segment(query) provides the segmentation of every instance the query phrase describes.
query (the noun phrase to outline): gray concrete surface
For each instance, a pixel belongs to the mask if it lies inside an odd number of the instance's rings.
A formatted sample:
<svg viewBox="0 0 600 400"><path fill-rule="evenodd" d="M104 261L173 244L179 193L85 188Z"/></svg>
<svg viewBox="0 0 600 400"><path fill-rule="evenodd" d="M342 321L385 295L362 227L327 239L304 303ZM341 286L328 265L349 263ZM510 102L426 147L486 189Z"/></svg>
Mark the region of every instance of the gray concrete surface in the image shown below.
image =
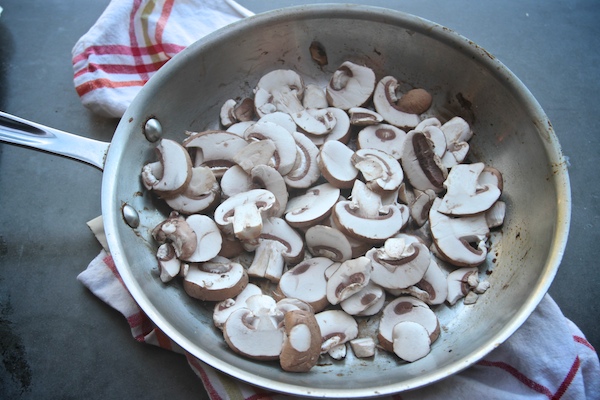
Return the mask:
<svg viewBox="0 0 600 400"><path fill-rule="evenodd" d="M85 223L100 213L101 171L77 162L0 143L0 399L57 399L158 398L197 399L208 398L201 384L181 356L133 341L124 318L89 293L75 278L101 250ZM600 215L598 174L600 81L600 3L594 0L570 1L441 1L428 0L366 1L362 3L402 10L445 25L476 42L503 62L524 82L545 109L570 160L573 207L570 237L561 268L549 292L569 319L576 323L596 349L600 348L599 309L600 275L598 271ZM0 110L63 130L109 142L117 122L94 116L81 105L72 84L71 47L101 14L109 0L3 0L0 4L5 10L0 18ZM306 2L239 0L247 8L255 12Z"/></svg>

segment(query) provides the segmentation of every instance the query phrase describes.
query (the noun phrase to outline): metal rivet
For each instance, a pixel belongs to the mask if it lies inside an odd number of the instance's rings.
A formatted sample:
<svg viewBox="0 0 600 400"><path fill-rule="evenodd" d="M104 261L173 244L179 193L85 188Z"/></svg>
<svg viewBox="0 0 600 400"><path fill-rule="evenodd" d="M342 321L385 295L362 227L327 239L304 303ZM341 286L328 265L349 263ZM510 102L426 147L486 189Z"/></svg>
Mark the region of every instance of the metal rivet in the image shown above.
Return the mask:
<svg viewBox="0 0 600 400"><path fill-rule="evenodd" d="M147 140L151 142L156 142L161 138L162 134L162 127L159 121L155 118L151 118L146 121L144 128L144 134Z"/></svg>
<svg viewBox="0 0 600 400"><path fill-rule="evenodd" d="M124 204L122 208L122 213L124 220L127 224L129 226L134 229L138 227L140 223L140 220L138 212L131 206L127 204Z"/></svg>

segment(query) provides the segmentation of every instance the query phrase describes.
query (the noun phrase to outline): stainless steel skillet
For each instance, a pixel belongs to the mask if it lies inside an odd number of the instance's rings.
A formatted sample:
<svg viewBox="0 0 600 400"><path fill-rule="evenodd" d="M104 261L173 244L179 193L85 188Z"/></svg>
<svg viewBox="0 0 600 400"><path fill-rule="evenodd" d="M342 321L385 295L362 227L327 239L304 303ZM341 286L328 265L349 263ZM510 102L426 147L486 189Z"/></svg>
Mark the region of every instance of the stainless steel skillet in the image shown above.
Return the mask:
<svg viewBox="0 0 600 400"><path fill-rule="evenodd" d="M416 17L389 10L351 5L313 5L279 10L251 17L209 35L168 62L147 84L121 120L111 144L96 143L92 164L103 168L102 206L108 242L117 266L130 292L148 315L164 332L195 356L222 371L250 383L283 392L307 396L348 398L381 395L430 384L468 367L506 340L526 319L545 294L557 270L566 243L570 215L570 189L565 163L548 119L533 96L509 70L486 51L448 29ZM184 131L216 128L219 108L227 98L250 94L259 76L275 68L292 68L302 74L308 82L325 83L333 70L346 59L370 65L380 77L388 73L434 93L434 107L442 119L459 114L471 122L476 133L471 143L474 158L494 166L504 172L508 218L502 230L493 239L493 256L484 268L492 287L474 307L438 308L443 333L428 357L413 364L404 364L380 352L374 359L360 360L349 357L346 361L323 364L306 374L283 373L277 365L242 359L228 350L219 332L212 327L211 307L189 298L176 284L164 286L155 274L154 248L148 231L165 216L166 209L142 188L138 176L143 164L153 159L155 143L147 141L144 127L150 118L159 122L163 136L182 140ZM329 64L322 69L310 58L309 45L316 39L327 49ZM123 218L123 211L139 216L139 225L133 229Z"/></svg>

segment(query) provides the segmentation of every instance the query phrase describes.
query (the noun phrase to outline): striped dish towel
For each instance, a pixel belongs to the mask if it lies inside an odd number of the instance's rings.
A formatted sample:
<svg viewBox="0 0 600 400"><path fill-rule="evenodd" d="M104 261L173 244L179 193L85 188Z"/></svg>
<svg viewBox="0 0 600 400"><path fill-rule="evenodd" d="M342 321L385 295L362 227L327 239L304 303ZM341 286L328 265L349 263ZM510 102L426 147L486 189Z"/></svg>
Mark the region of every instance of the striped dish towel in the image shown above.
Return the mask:
<svg viewBox="0 0 600 400"><path fill-rule="evenodd" d="M559 400L600 399L600 365L597 353L577 326L565 317L551 297L547 294L529 319L504 343L482 360L466 370L427 387L386 397L385 400L439 400L469 398L520 400L542 399ZM104 248L79 276L78 280L103 301L123 314L130 326L133 337L138 341L180 353L203 383L211 400L234 399L295 400L295 397L270 392L237 380L217 371L188 353L162 333L142 311L126 289L107 249L103 234L102 220L100 216L88 224Z"/></svg>
<svg viewBox="0 0 600 400"><path fill-rule="evenodd" d="M108 117L121 117L130 103L142 87L157 70L176 54L192 43L211 32L252 13L232 0L112 0L94 25L77 41L72 50L75 89L83 104L97 114Z"/></svg>

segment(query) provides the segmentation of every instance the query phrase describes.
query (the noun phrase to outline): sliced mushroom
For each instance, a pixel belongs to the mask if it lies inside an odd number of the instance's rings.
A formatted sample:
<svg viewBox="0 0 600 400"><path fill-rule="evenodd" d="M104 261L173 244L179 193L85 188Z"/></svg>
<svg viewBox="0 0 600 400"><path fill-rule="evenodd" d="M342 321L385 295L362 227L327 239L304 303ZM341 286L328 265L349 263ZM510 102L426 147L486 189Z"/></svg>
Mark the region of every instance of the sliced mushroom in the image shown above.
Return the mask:
<svg viewBox="0 0 600 400"><path fill-rule="evenodd" d="M328 183L324 183L313 187L309 189L303 194L295 197L289 200L285 212L285 219L291 226L299 228L313 225L321 221L329 216L340 195L340 189Z"/></svg>
<svg viewBox="0 0 600 400"><path fill-rule="evenodd" d="M183 146L187 148L194 156L194 166L206 166L210 167L217 178L220 178L226 170L234 164L233 156L248 144L242 137L230 132L218 130L210 130L208 131L190 133L190 136L183 141Z"/></svg>
<svg viewBox="0 0 600 400"><path fill-rule="evenodd" d="M397 295L410 295L421 300L430 305L436 305L441 304L446 300L448 292L448 287L446 274L442 270L433 256L432 256L426 272L422 279L414 285L404 289L393 291L393 294Z"/></svg>
<svg viewBox="0 0 600 400"><path fill-rule="evenodd" d="M224 172L220 181L220 186L222 193L222 198L226 199L233 196L256 188L251 176L239 165L233 165Z"/></svg>
<svg viewBox="0 0 600 400"><path fill-rule="evenodd" d="M225 130L228 132L234 134L242 138L244 137L244 132L251 126L256 122L254 121L245 121L241 122L238 122L231 125Z"/></svg>
<svg viewBox="0 0 600 400"><path fill-rule="evenodd" d="M247 173L249 173L255 167L259 165L276 165L272 160L277 150L276 144L271 139L266 139L264 140L252 141L246 146L235 154L233 157L233 161Z"/></svg>
<svg viewBox="0 0 600 400"><path fill-rule="evenodd" d="M316 365L321 351L321 332L315 316L312 312L301 310L294 310L285 313L283 322L285 330L284 340L280 356L280 366L284 371L293 372L306 372Z"/></svg>
<svg viewBox="0 0 600 400"><path fill-rule="evenodd" d="M165 201L172 209L184 214L190 214L202 212L215 206L220 199L220 187L212 170L208 167L192 167L191 174L191 179L183 193L171 198L166 198Z"/></svg>
<svg viewBox="0 0 600 400"><path fill-rule="evenodd" d="M220 204L216 209L214 215L214 219L217 224L225 229L229 229L239 240L254 240L260 235L263 225L263 218L267 218L276 214L279 207L274 194L264 189L254 189L247 192L237 194L229 198Z"/></svg>
<svg viewBox="0 0 600 400"><path fill-rule="evenodd" d="M341 109L333 107L328 107L327 111L333 116L336 121L335 125L331 131L324 135L312 135L305 132L305 134L316 146L320 146L328 141L339 141L347 144L351 136L351 129L350 119L347 113Z"/></svg>
<svg viewBox="0 0 600 400"><path fill-rule="evenodd" d="M483 186L487 184L497 187L502 193L504 184L503 183L503 179L502 175L500 171L494 167L490 166L485 166L483 170L480 174L478 178L478 185Z"/></svg>
<svg viewBox="0 0 600 400"><path fill-rule="evenodd" d="M321 87L315 84L307 84L305 87L302 103L305 109L323 109L329 107L326 96L325 90Z"/></svg>
<svg viewBox="0 0 600 400"><path fill-rule="evenodd" d="M352 161L355 168L360 171L366 182L368 188L376 192L387 192L397 190L404 179L404 174L398 161L391 155L383 151L372 148L364 148L356 151L352 157Z"/></svg>
<svg viewBox="0 0 600 400"><path fill-rule="evenodd" d="M156 256L158 261L159 271L159 276L162 282L166 283L170 281L180 273L181 267L181 261L177 257L175 253L175 249L171 243L162 243L158 248Z"/></svg>
<svg viewBox="0 0 600 400"><path fill-rule="evenodd" d="M401 161L402 168L407 179L414 188L424 191L430 189L438 193L443 190L443 184L447 177L448 173L447 169L433 150L432 142L422 132L416 131L410 131L406 136L403 146Z"/></svg>
<svg viewBox="0 0 600 400"><path fill-rule="evenodd" d="M473 133L468 123L462 117L453 117L452 119L445 123L440 127L446 138L446 152L442 160L446 167L450 168L463 162L469 150L469 146L468 141L472 138Z"/></svg>
<svg viewBox="0 0 600 400"><path fill-rule="evenodd" d="M170 213L169 217L157 225L152 231L152 235L157 242L161 244L166 243L171 243L175 252L177 257L181 259L187 259L195 252L197 244L197 237L195 231L178 212L174 211Z"/></svg>
<svg viewBox="0 0 600 400"><path fill-rule="evenodd" d="M278 282L283 274L284 265L286 262L294 264L299 262L304 254L304 243L301 236L281 218L272 217L265 220L262 231L255 244L248 246L254 248L255 254L253 261L248 270L248 274L253 277L266 278L273 282Z"/></svg>
<svg viewBox="0 0 600 400"><path fill-rule="evenodd" d="M429 333L425 327L417 322L411 321L401 321L393 327L392 336L392 347L395 354L404 361L413 362L424 357L429 354L431 341Z"/></svg>
<svg viewBox="0 0 600 400"><path fill-rule="evenodd" d="M399 296L384 307L380 321L378 333L379 344L387 351L394 352L393 345L393 334L394 326L403 321L410 321L418 323L426 329L432 344L437 339L440 333L440 328L438 319L435 313L431 310L427 304L417 299L410 296Z"/></svg>
<svg viewBox="0 0 600 400"><path fill-rule="evenodd" d="M375 283L371 279L370 281L359 291L339 303L343 311L351 315L360 316L371 316L376 314L383 308L385 301L385 292L383 288Z"/></svg>
<svg viewBox="0 0 600 400"><path fill-rule="evenodd" d="M346 236L338 230L332 227L324 225L313 225L305 233L306 247L314 257L326 257L337 262L342 262L352 258L352 247Z"/></svg>
<svg viewBox="0 0 600 400"><path fill-rule="evenodd" d="M275 360L279 358L282 349L284 338L284 328L281 323L282 319L281 313L275 310L275 301L268 295L253 295L246 300L247 308L240 308L231 313L223 327L223 333L225 341L232 350L246 357L259 360Z"/></svg>
<svg viewBox="0 0 600 400"><path fill-rule="evenodd" d="M365 257L358 258L345 261L332 273L327 282L327 298L330 304L335 305L343 301L364 288L369 283L371 272L371 260Z"/></svg>
<svg viewBox="0 0 600 400"><path fill-rule="evenodd" d="M327 99L331 106L345 110L355 107L363 106L370 98L373 93L375 85L375 73L370 68L347 61L340 65L333 75L326 89Z"/></svg>
<svg viewBox="0 0 600 400"><path fill-rule="evenodd" d="M311 135L317 135L315 136L325 135L331 132L335 126L337 122L334 115L327 108L319 109L313 108L315 109L307 109L291 114L294 121L301 131Z"/></svg>
<svg viewBox="0 0 600 400"><path fill-rule="evenodd" d="M350 117L350 121L351 125L358 126L366 126L375 125L379 124L383 122L383 117L374 111L370 109L362 107L352 107L347 111Z"/></svg>
<svg viewBox="0 0 600 400"><path fill-rule="evenodd" d="M192 214L186 218L186 222L196 234L196 244L194 252L188 256L180 255L179 257L182 261L195 262L205 262L215 257L220 252L222 244L222 235L216 223L208 216L201 214Z"/></svg>
<svg viewBox="0 0 600 400"><path fill-rule="evenodd" d="M399 85L397 79L392 76L386 76L379 81L375 88L373 96L373 103L377 112L389 123L402 129L409 128L414 128L420 121L419 114L404 111L403 107L396 105L399 100L397 93Z"/></svg>
<svg viewBox="0 0 600 400"><path fill-rule="evenodd" d="M304 83L299 74L292 70L279 69L270 72L262 76L258 82L255 91L254 101L257 114L261 117L267 114L279 111L291 114L304 110L301 100L304 92Z"/></svg>
<svg viewBox="0 0 600 400"><path fill-rule="evenodd" d="M371 279L379 285L387 289L403 289L413 285L422 280L430 264L430 259L429 250L423 243L412 243L407 245L402 238L391 238L386 240L383 247L377 248L373 248L366 253L366 257L372 261L372 266Z"/></svg>
<svg viewBox="0 0 600 400"><path fill-rule="evenodd" d="M491 208L486 211L485 216L487 224L490 229L495 228L501 226L504 222L505 217L506 213L506 203L502 201L498 200L493 204Z"/></svg>
<svg viewBox="0 0 600 400"><path fill-rule="evenodd" d="M361 337L352 340L349 342L352 349L354 353L357 358L367 358L371 357L375 355L376 345L375 340L371 337Z"/></svg>
<svg viewBox="0 0 600 400"><path fill-rule="evenodd" d="M289 173L284 176L285 183L291 188L301 189L311 187L320 177L320 173L317 161L319 151L315 144L304 134L297 132L293 132L292 135L296 143L296 160L292 169Z"/></svg>
<svg viewBox="0 0 600 400"><path fill-rule="evenodd" d="M248 283L248 275L242 265L222 257L217 256L209 261L202 263L195 263L191 265L183 281L183 287L186 293L191 297L205 301L222 301L236 296L241 293Z"/></svg>
<svg viewBox="0 0 600 400"><path fill-rule="evenodd" d="M367 126L360 131L357 136L357 145L359 149L374 148L386 152L396 159L399 160L401 156L402 147L406 136L406 132L390 124L381 123L375 125Z"/></svg>
<svg viewBox="0 0 600 400"><path fill-rule="evenodd" d="M251 121L254 117L254 101L250 98L245 98L239 102L234 99L226 100L220 110L220 117L221 123L224 127L228 127L238 122Z"/></svg>
<svg viewBox="0 0 600 400"><path fill-rule="evenodd" d="M334 347L348 342L354 339L358 336L358 324L353 317L341 310L325 310L314 315L319 325L321 332L321 353L326 353Z"/></svg>
<svg viewBox="0 0 600 400"><path fill-rule="evenodd" d="M314 257L303 261L284 273L278 283L278 291L283 296L290 298L297 298L311 305L316 313L322 310L329 304L327 300L326 291L327 279L326 281L325 272L334 262L328 258L322 257Z"/></svg>
<svg viewBox="0 0 600 400"><path fill-rule="evenodd" d="M351 149L341 142L332 140L324 143L319 150L318 163L319 168L325 179L332 185L339 188L348 188L352 187L359 171L355 167L352 161L354 153Z"/></svg>
<svg viewBox="0 0 600 400"><path fill-rule="evenodd" d="M496 201L499 197L501 193L499 188L490 183L483 184L479 184L479 176L486 167L482 162L468 164L460 164L453 167L450 171L444 185L446 192L438 208L438 212L453 216L471 215L483 212L489 209Z"/></svg>
<svg viewBox="0 0 600 400"><path fill-rule="evenodd" d="M270 122L278 125L284 128L291 134L296 133L297 126L290 114L281 111L277 111L272 113L264 115L260 119L261 122Z"/></svg>
<svg viewBox="0 0 600 400"><path fill-rule="evenodd" d="M296 143L294 138L290 132L284 127L273 122L260 120L244 132L246 140L250 141L259 140L271 140L276 148L273 155L273 166L284 176L292 170L296 159Z"/></svg>
<svg viewBox="0 0 600 400"><path fill-rule="evenodd" d="M248 283L246 287L236 296L233 298L229 298L221 301L216 304L213 310L213 322L216 327L223 330L223 326L228 318L236 309L247 308L246 301L250 296L263 294L262 293L261 289L256 285L252 283Z"/></svg>
<svg viewBox="0 0 600 400"><path fill-rule="evenodd" d="M442 259L456 266L476 266L480 264L485 260L487 253L486 241L489 235L489 228L484 214L472 215L474 216L452 217L439 212L438 209L441 199L436 199L431 208L429 217L431 234L437 251Z"/></svg>
<svg viewBox="0 0 600 400"><path fill-rule="evenodd" d="M477 287L479 283L478 270L476 267L463 267L455 270L450 273L447 278L448 290L447 297L446 299L450 305L454 305L458 300L464 297L473 289Z"/></svg>
<svg viewBox="0 0 600 400"><path fill-rule="evenodd" d="M410 208L410 212L412 220L417 227L423 226L427 221L429 216L429 212L434 200L437 198L436 194L432 189L428 189L424 191L415 191L415 197L413 202L409 204Z"/></svg>
<svg viewBox="0 0 600 400"><path fill-rule="evenodd" d="M386 239L396 234L408 222L409 212L407 206L394 204L382 205L381 197L368 189L364 183L356 179L352 193L352 200L338 201L334 207L333 214L335 226L339 228L343 233L359 240L375 243L383 242Z"/></svg>
<svg viewBox="0 0 600 400"><path fill-rule="evenodd" d="M159 161L144 165L141 174L143 182L146 188L155 192L161 197L166 198L175 196L183 192L188 184L192 176L192 165L190 157L185 148L179 143L170 139L162 139L156 147L156 151L158 155Z"/></svg>

